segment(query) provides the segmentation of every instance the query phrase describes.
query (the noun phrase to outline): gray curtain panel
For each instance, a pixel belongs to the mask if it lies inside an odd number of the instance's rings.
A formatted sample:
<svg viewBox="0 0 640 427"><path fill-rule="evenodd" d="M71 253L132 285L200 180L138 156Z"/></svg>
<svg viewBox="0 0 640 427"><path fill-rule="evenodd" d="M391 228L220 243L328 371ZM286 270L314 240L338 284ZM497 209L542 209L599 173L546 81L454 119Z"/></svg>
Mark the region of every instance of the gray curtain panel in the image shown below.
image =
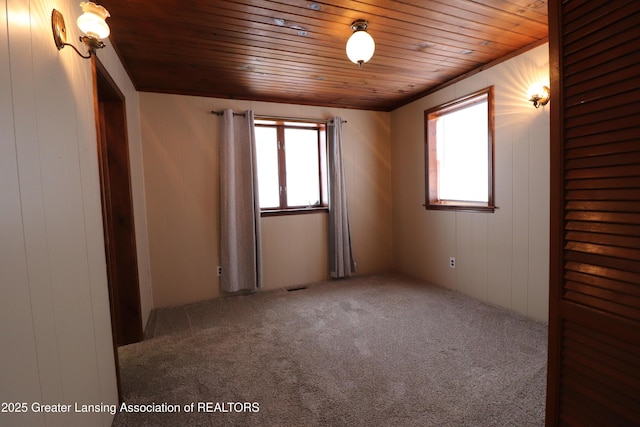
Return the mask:
<svg viewBox="0 0 640 427"><path fill-rule="evenodd" d="M230 110L224 110L220 130L220 170L221 264L222 268L221 291L234 292L242 290L255 290L262 286L260 230L260 212L258 198L254 126L254 115L252 111L241 114L235 114Z"/></svg>
<svg viewBox="0 0 640 427"><path fill-rule="evenodd" d="M342 155L342 121L341 117L335 117L332 122L328 122L328 146L329 180L329 244L330 274L332 278L339 278L350 277L355 271L355 263L353 258L350 235L347 204L347 198L345 178Z"/></svg>

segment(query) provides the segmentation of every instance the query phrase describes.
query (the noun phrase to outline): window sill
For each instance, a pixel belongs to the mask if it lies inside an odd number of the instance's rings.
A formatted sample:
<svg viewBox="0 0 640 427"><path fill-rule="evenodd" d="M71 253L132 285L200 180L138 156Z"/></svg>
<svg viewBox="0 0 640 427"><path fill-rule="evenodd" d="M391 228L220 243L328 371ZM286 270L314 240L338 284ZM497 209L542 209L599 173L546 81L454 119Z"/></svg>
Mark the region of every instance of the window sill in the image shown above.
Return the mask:
<svg viewBox="0 0 640 427"><path fill-rule="evenodd" d="M460 202L446 202L443 201L439 202L435 202L424 204L425 209L430 210L442 210L463 211L474 212L493 213L497 207L492 205L470 203Z"/></svg>
<svg viewBox="0 0 640 427"><path fill-rule="evenodd" d="M320 206L316 207L284 209L277 209L261 210L261 217L281 216L290 215L308 214L328 212L328 207L324 206Z"/></svg>

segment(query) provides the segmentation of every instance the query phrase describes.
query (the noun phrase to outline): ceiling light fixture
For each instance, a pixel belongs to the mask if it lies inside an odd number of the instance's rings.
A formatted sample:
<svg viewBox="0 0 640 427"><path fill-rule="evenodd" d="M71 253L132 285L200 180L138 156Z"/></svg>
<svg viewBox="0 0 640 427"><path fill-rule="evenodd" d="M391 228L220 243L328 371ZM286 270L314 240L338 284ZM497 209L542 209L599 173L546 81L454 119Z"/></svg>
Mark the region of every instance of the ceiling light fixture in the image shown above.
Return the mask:
<svg viewBox="0 0 640 427"><path fill-rule="evenodd" d="M363 63L365 63L369 61L373 55L375 50L375 43L372 37L367 32L368 21L364 20L356 20L351 25L352 30L354 31L347 42L346 47L346 52L349 59L360 66L361 68Z"/></svg>
<svg viewBox="0 0 640 427"><path fill-rule="evenodd" d="M550 89L548 86L541 83L536 83L530 87L528 91L529 101L532 102L535 108L539 108L540 105L544 106L549 102L550 96Z"/></svg>
<svg viewBox="0 0 640 427"><path fill-rule="evenodd" d="M77 24L81 31L86 34L78 39L87 46L88 54L84 55L74 46L66 42L67 36L66 28L63 16L59 11L53 9L51 18L54 41L58 50L60 50L66 46L70 46L82 57L87 59L94 55L97 49L104 48L105 44L100 40L108 37L110 33L110 29L105 19L110 16L109 12L103 7L92 2L82 2L80 5L84 13L77 19Z"/></svg>

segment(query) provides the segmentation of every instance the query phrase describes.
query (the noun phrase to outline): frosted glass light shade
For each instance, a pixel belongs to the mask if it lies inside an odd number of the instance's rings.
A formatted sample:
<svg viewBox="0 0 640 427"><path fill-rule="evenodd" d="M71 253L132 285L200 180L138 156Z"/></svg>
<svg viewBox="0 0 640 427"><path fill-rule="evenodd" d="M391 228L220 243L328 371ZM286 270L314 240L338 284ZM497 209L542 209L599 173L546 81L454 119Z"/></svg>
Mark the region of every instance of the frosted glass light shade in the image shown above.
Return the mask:
<svg viewBox="0 0 640 427"><path fill-rule="evenodd" d="M372 37L364 30L358 30L353 33L347 42L346 47L346 53L349 59L353 62L360 65L370 60L374 54L375 48L375 43Z"/></svg>
<svg viewBox="0 0 640 427"><path fill-rule="evenodd" d="M110 29L105 20L110 16L109 12L103 7L92 2L82 2L80 5L84 13L77 19L77 24L81 31L83 31L87 36L99 39L103 39L108 37L110 33Z"/></svg>

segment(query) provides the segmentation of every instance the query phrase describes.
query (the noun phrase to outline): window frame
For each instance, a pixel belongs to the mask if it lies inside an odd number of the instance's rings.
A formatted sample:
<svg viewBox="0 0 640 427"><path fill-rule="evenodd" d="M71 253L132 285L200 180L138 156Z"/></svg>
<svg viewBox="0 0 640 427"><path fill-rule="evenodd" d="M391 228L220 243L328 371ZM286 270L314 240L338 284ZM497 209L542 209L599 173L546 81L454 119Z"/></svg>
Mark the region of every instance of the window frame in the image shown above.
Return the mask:
<svg viewBox="0 0 640 427"><path fill-rule="evenodd" d="M323 122L308 121L303 119L298 120L290 119L263 119L256 117L254 127L263 127L276 128L278 149L277 158L278 165L279 197L279 207L260 207L261 217L324 212L328 212L328 187L327 156L327 124ZM295 129L316 130L318 134L317 142L318 154L319 191L320 203L312 206L288 206L287 202L286 169L286 149L285 128Z"/></svg>
<svg viewBox="0 0 640 427"><path fill-rule="evenodd" d="M428 210L448 210L493 213L496 208L495 204L494 147L495 134L494 123L494 85L437 106L424 111L425 141L425 202L424 207ZM438 196L438 183L439 179L437 157L437 144L436 119L443 115L463 109L479 102L486 97L487 102L488 129L487 142L488 166L488 202L453 200L441 200Z"/></svg>

